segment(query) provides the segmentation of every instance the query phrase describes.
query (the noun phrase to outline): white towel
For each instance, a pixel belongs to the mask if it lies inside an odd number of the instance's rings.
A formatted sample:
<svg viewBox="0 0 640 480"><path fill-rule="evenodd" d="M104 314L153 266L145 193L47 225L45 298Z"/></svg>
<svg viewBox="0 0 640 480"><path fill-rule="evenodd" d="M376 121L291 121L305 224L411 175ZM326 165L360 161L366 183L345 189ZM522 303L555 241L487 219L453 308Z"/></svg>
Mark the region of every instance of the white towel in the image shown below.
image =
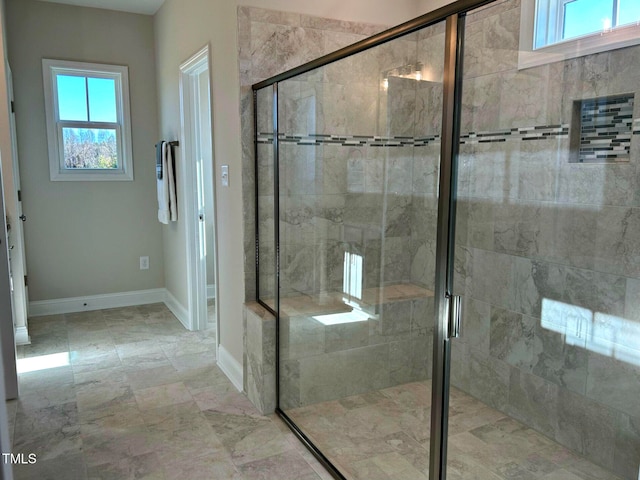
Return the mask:
<svg viewBox="0 0 640 480"><path fill-rule="evenodd" d="M170 216L169 193L169 179L167 173L167 158L166 151L168 147L167 143L163 141L160 146L161 150L161 178L157 180L158 215L158 220L164 224L168 224Z"/></svg>
<svg viewBox="0 0 640 480"><path fill-rule="evenodd" d="M166 163L167 169L164 171L168 172L168 191L169 197L170 219L172 222L176 222L178 218L178 214L176 192L176 181L174 177L174 160L172 154L172 149L169 144L165 144L166 146Z"/></svg>
<svg viewBox="0 0 640 480"><path fill-rule="evenodd" d="M174 165L171 147L167 142L161 142L161 149L162 171L161 179L157 179L158 215L158 220L164 224L169 224L170 221L177 222L177 209L176 188L174 174Z"/></svg>

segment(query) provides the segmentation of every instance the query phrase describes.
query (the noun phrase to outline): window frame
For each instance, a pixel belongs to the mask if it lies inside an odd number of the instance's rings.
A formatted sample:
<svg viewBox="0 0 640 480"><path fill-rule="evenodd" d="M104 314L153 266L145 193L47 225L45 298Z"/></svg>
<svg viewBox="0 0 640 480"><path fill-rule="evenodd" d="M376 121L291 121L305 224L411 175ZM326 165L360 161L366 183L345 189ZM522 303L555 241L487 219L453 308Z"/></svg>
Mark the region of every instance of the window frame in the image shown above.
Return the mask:
<svg viewBox="0 0 640 480"><path fill-rule="evenodd" d="M520 45L518 59L518 68L523 69L621 48L640 44L640 22L630 24L564 40L554 41L543 46L536 48L536 35L538 35L538 23L545 21L548 25L544 35L547 42L550 36L555 39L561 36L563 7L572 0L521 0Z"/></svg>
<svg viewBox="0 0 640 480"><path fill-rule="evenodd" d="M47 59L42 59L43 71L45 110L46 116L50 181L133 181L133 163L128 74L128 66ZM57 80L57 75L67 75L87 78L102 78L113 79L115 84L116 123L106 122L59 120L59 110ZM115 130L118 160L118 169L73 169L64 167L64 151L63 128L109 129Z"/></svg>

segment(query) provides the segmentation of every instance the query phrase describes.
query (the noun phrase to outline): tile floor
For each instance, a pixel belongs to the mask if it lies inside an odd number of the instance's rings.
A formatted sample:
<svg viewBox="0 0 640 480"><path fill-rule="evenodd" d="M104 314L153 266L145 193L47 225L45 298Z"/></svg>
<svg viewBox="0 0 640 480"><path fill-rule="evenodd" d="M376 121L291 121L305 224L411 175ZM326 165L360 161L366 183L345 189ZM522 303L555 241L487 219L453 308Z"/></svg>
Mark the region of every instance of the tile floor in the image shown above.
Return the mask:
<svg viewBox="0 0 640 480"><path fill-rule="evenodd" d="M145 479L149 480L260 479L296 480L327 479L331 477L276 416L262 417L215 365L215 332L187 332L163 304L37 318L30 321L31 345L18 348L19 359L40 357L50 362L67 353L69 365L20 374L21 399L8 403L14 453L37 453L37 464L14 467L15 479L60 480ZM367 480L425 480L428 468L430 391L427 383L419 382L293 410L288 412L349 478ZM452 393L448 479L456 480L615 480L614 476L497 411L455 389Z"/></svg>
<svg viewBox="0 0 640 480"><path fill-rule="evenodd" d="M430 430L429 426L431 391L429 382L414 382L370 393L295 409L286 412L338 468L349 478L361 480L426 480L428 476ZM619 478L557 444L553 441L453 387L451 393L447 480L620 480Z"/></svg>
<svg viewBox="0 0 640 480"><path fill-rule="evenodd" d="M14 466L15 479L60 480L137 479L156 480L253 479L306 480L331 478L276 416L262 417L243 394L237 391L215 364L215 340L213 332L188 332L163 304L153 305L35 318L30 321L31 345L19 347L18 358L40 357L50 363L62 356L70 364L20 374L21 398L8 404L14 453L36 453L37 464Z"/></svg>

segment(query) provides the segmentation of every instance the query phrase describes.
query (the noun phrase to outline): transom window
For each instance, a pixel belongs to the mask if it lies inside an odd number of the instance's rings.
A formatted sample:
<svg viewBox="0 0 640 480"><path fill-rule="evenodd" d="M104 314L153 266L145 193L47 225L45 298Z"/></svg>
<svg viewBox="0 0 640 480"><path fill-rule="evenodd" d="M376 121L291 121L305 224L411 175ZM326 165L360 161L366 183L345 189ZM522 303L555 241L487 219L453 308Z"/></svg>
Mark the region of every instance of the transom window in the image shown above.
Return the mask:
<svg viewBox="0 0 640 480"><path fill-rule="evenodd" d="M521 0L521 15L519 68L525 68L625 47L640 44L640 0Z"/></svg>
<svg viewBox="0 0 640 480"><path fill-rule="evenodd" d="M129 111L128 70L126 66L105 65L44 59L43 67L49 151L50 177L52 181L83 180L133 180Z"/></svg>
<svg viewBox="0 0 640 480"><path fill-rule="evenodd" d="M539 48L555 43L596 33L607 32L618 27L640 23L640 1L636 0L538 0L536 11L536 21L535 48Z"/></svg>

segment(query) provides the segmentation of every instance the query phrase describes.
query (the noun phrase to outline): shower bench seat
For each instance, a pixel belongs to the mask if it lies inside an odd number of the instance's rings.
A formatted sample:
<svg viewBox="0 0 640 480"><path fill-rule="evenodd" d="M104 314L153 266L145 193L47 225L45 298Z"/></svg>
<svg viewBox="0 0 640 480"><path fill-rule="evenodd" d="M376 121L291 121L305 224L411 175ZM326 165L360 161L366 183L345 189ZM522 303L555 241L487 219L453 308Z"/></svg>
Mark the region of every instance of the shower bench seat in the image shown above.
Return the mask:
<svg viewBox="0 0 640 480"><path fill-rule="evenodd" d="M280 323L281 381L290 384L289 392L296 392L295 396L280 401L282 408L293 408L409 382L423 380L430 374L431 342L427 337L432 336L434 314L433 291L414 284L394 284L376 288L363 289L360 300L338 291L321 295L294 295L280 298ZM274 316L260 304L252 302L245 304L245 373L244 377L246 394L262 413L271 413L275 407L275 374L276 322Z"/></svg>

